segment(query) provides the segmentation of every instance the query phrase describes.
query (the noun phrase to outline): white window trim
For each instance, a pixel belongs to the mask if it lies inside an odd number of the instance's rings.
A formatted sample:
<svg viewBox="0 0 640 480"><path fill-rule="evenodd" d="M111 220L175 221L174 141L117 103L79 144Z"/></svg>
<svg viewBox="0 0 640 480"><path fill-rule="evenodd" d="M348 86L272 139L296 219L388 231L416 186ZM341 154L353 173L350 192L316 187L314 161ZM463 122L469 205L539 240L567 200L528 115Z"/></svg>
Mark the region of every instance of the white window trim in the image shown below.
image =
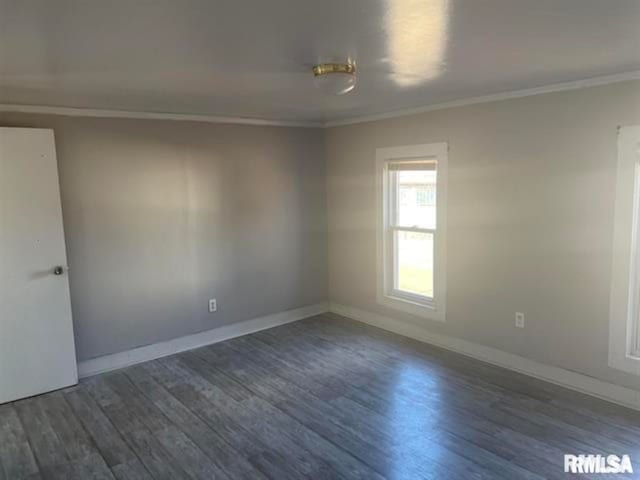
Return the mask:
<svg viewBox="0 0 640 480"><path fill-rule="evenodd" d="M447 211L448 143L433 143L420 145L381 148L376 150L377 234L377 302L382 305L435 321L445 322L446 290L446 253ZM411 298L411 294L404 292L387 291L389 269L389 265L385 265L385 253L388 241L385 234L388 214L387 182L386 167L389 161L396 160L423 159L432 158L437 160L436 213L437 236L435 236L434 255L434 296L432 304L426 304L421 301L422 297Z"/></svg>
<svg viewBox="0 0 640 480"><path fill-rule="evenodd" d="M609 366L636 375L640 375L640 345L638 345L638 335L640 307L640 226L638 220L640 205L640 126L620 127L618 134L618 153L612 269L610 301L609 350Z"/></svg>

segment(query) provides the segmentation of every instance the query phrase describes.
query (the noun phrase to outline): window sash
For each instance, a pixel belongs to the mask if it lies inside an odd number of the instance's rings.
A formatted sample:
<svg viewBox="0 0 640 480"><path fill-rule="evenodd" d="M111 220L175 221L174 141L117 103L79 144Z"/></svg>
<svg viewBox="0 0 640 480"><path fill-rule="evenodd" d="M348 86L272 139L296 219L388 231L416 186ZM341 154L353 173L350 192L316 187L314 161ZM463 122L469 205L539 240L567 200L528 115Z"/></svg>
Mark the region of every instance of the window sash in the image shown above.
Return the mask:
<svg viewBox="0 0 640 480"><path fill-rule="evenodd" d="M419 160L415 161L392 160L387 162L385 167L387 204L388 213L385 226L386 246L386 269L390 274L386 279L385 291L389 295L422 305L435 307L435 290L437 263L436 247L437 243L437 219L435 228L427 228L415 226L404 226L399 224L399 178L397 172L402 171L436 170L436 161ZM430 234L433 236L433 268L434 296L423 295L401 289L397 287L399 280L399 270L398 247L396 239L396 232L410 232ZM424 164L427 168L416 168Z"/></svg>
<svg viewBox="0 0 640 480"><path fill-rule="evenodd" d="M436 278L435 273L437 270L437 257L436 253L437 235L436 230L432 229L409 228L401 227L388 227L386 231L386 238L387 251L384 253L387 260L387 272L391 273L387 278L386 292L392 296L406 299L417 303L426 304L432 306L435 304L435 288ZM396 239L396 232L412 232L433 234L433 268L434 296L423 295L405 290L403 290L397 287L399 280L399 260L398 255L399 251Z"/></svg>
<svg viewBox="0 0 640 480"><path fill-rule="evenodd" d="M394 226L391 225L387 227L388 230L397 231L401 231L421 233L427 233L432 234L435 236L437 232L437 229L417 227Z"/></svg>

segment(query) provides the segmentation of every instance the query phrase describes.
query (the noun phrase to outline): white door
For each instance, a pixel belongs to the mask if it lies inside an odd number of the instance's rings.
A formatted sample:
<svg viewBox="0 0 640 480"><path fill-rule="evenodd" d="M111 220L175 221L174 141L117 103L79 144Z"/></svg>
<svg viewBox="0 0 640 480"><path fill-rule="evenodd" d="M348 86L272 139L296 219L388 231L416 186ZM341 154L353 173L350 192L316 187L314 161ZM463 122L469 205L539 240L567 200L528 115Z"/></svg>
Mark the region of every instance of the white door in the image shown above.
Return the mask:
<svg viewBox="0 0 640 480"><path fill-rule="evenodd" d="M0 403L6 402L77 384L77 370L66 263L66 255L53 130L18 128L0 128Z"/></svg>

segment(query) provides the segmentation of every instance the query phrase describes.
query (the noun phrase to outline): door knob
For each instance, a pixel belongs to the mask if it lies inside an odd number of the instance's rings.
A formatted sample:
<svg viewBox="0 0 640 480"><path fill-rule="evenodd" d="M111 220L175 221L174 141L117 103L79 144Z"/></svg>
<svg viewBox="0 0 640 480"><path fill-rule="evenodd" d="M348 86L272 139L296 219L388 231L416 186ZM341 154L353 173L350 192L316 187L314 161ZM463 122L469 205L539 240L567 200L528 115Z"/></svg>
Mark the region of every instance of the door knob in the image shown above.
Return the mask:
<svg viewBox="0 0 640 480"><path fill-rule="evenodd" d="M55 275L62 275L64 271L64 268L61 266L56 266L55 268L54 266L53 273Z"/></svg>

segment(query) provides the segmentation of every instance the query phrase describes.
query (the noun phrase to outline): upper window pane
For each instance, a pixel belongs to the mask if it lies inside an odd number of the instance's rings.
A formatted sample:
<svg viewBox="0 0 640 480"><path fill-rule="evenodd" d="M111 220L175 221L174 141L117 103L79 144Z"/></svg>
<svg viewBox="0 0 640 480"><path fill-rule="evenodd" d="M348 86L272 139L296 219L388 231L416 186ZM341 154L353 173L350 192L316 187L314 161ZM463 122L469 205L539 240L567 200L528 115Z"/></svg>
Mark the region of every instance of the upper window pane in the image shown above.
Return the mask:
<svg viewBox="0 0 640 480"><path fill-rule="evenodd" d="M396 189L396 205L395 226L412 227L432 229L436 229L436 170L400 170L394 172Z"/></svg>

